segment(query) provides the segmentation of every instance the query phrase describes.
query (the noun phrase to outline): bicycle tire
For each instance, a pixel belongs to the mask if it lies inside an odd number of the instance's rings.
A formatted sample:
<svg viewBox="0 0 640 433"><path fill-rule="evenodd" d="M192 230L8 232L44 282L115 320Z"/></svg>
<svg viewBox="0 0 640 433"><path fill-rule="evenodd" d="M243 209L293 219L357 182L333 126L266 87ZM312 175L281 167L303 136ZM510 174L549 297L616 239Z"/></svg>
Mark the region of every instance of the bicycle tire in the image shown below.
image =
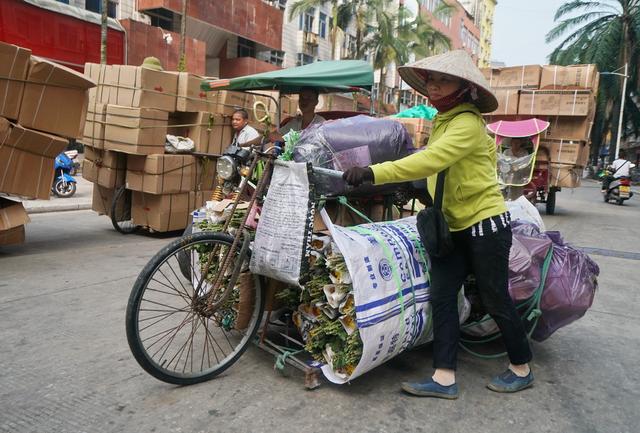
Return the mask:
<svg viewBox="0 0 640 433"><path fill-rule="evenodd" d="M109 214L112 224L115 230L122 234L129 234L134 232L138 229L131 217L131 191L125 188L125 186L119 186L114 193Z"/></svg>
<svg viewBox="0 0 640 433"><path fill-rule="evenodd" d="M208 245L227 247L233 243L233 237L222 233L201 232L182 237L170 243L156 254L142 270L132 289L127 306L125 322L128 343L134 357L141 367L152 376L167 383L179 385L187 385L204 382L213 378L227 369L237 361L255 337L261 321L265 300L259 278L253 274L253 300L249 305L249 319L244 330L232 330L239 334L234 336L231 331L226 330L213 317L205 317L193 306L196 301L194 285L190 280L191 293L186 286L175 287L176 293L163 292L169 285L157 285L159 281L170 282L161 270L168 263L177 261L177 253L185 250L196 251L196 247ZM185 316L179 325L164 332L165 324L160 326L161 341L167 337L160 347L153 347L158 341L153 341L159 334L154 334L155 329L149 329L160 321L149 324L144 323L162 316L172 321L179 321L182 312ZM230 353L225 353L222 346L215 340L214 333L221 333L231 348ZM160 310L158 306L168 306L168 298L187 307L173 310ZM148 310L142 307L147 290L151 292L148 302L153 308ZM170 277L180 280L181 273L177 262ZM196 334L202 324L203 343L201 351ZM187 337L190 341L181 342L179 335L189 332L188 321L191 325L191 332ZM197 358L193 348L201 353L202 358L197 360L201 367L194 370L194 362ZM158 302L156 292L161 292L172 296ZM212 365L211 352L215 355L216 363ZM216 354L216 350L221 352L222 361ZM165 350L159 357L155 356L160 350ZM231 344L231 340L238 341L235 347ZM197 263L200 256L196 256L193 262ZM164 280L160 277L153 279L159 274L164 276ZM186 371L190 359L191 369ZM141 313L152 315L143 318ZM187 347L184 362L181 360ZM248 254L243 260L249 260ZM194 276L197 269L193 268ZM166 314L161 311L171 311ZM220 344L225 342L220 338ZM208 361L205 369L204 362ZM162 313L154 317L157 312ZM154 286L150 288L152 281Z"/></svg>

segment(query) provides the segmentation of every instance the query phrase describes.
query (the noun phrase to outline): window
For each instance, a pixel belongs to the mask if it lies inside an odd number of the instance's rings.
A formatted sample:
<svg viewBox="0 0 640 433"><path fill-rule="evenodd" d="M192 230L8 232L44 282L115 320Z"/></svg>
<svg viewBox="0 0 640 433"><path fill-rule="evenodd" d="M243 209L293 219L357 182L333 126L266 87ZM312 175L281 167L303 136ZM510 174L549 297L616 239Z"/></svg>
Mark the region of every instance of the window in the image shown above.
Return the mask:
<svg viewBox="0 0 640 433"><path fill-rule="evenodd" d="M271 50L269 53L269 57L267 61L272 64L277 66L282 67L284 62L284 57L285 53L283 51L275 50Z"/></svg>
<svg viewBox="0 0 640 433"><path fill-rule="evenodd" d="M287 0L275 0L275 4L279 9L284 11L286 8Z"/></svg>
<svg viewBox="0 0 640 433"><path fill-rule="evenodd" d="M401 104L406 105L413 105L413 95L411 90L402 90L400 96L400 100Z"/></svg>
<svg viewBox="0 0 640 433"><path fill-rule="evenodd" d="M312 32L315 13L315 8L309 8L305 13L300 15L299 24L299 30L303 30L307 32Z"/></svg>
<svg viewBox="0 0 640 433"><path fill-rule="evenodd" d="M378 99L379 89L379 83L374 83L374 84L372 87L371 94L371 98L372 100L376 100Z"/></svg>
<svg viewBox="0 0 640 433"><path fill-rule="evenodd" d="M356 38L349 34L345 34L344 36L342 50L342 58L347 59L351 58L352 59L356 57Z"/></svg>
<svg viewBox="0 0 640 433"><path fill-rule="evenodd" d="M237 57L255 57L256 53L255 42L238 36L237 47Z"/></svg>
<svg viewBox="0 0 640 433"><path fill-rule="evenodd" d="M57 0L57 1L65 4L69 4L69 0Z"/></svg>
<svg viewBox="0 0 640 433"><path fill-rule="evenodd" d="M319 36L324 39L326 38L327 24L327 15L323 13L319 13Z"/></svg>
<svg viewBox="0 0 640 433"><path fill-rule="evenodd" d="M298 53L297 56L296 66L301 66L315 62L314 61L314 57L303 53Z"/></svg>
<svg viewBox="0 0 640 433"><path fill-rule="evenodd" d="M85 0L85 9L100 14L102 11L102 0ZM108 2L107 15L112 18L116 18L116 8L118 1L116 0L109 0ZM67 0L65 3L69 3Z"/></svg>

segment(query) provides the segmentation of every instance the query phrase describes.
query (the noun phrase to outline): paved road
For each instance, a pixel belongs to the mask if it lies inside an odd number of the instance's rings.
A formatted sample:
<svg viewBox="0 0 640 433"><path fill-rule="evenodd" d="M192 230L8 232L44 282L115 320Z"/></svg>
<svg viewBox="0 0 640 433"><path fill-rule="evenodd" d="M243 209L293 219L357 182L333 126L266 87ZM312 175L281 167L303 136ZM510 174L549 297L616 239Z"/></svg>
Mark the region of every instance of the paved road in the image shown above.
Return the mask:
<svg viewBox="0 0 640 433"><path fill-rule="evenodd" d="M184 388L166 385L143 373L130 355L124 332L124 311L130 288L140 269L169 238L146 236L123 236L114 232L107 218L88 211L64 212L32 215L32 223L27 226L27 242L24 246L0 249L0 432L14 433L31 432L303 432L430 432L637 432L640 419L637 403L639 399L640 320L638 315L640 270L640 202L634 198L621 207L602 203L596 183L558 194L558 215L544 218L548 229L560 230L567 240L598 253L591 255L601 267L600 288L593 307L583 319L561 330L541 345L534 342L536 387L515 395L497 395L483 388L489 377L503 368L505 361L485 361L461 354L459 367L460 399L454 402L411 398L399 392L398 382L430 374L431 350L426 348L407 353L346 386L324 385L316 391L305 391L296 372L285 378L273 370L273 359L252 347L235 366L211 382Z"/></svg>

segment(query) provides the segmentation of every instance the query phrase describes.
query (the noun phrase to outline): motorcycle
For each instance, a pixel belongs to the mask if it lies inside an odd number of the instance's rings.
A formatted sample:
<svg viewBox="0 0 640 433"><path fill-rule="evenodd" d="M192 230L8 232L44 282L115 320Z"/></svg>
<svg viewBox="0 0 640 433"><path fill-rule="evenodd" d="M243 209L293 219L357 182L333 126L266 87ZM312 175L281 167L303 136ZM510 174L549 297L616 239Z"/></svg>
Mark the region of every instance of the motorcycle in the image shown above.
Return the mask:
<svg viewBox="0 0 640 433"><path fill-rule="evenodd" d="M66 150L68 151L64 151L64 154L72 160L72 167L69 172L70 176L75 176L78 172L80 168L80 162L76 160L78 156L78 151L76 150Z"/></svg>
<svg viewBox="0 0 640 433"><path fill-rule="evenodd" d="M600 177L603 178L602 190L604 202L607 203L613 200L619 205L623 205L624 201L627 200L633 196L633 192L631 190L631 181L630 177L623 176L618 178L613 178L614 173L612 167L608 167L601 173Z"/></svg>
<svg viewBox="0 0 640 433"><path fill-rule="evenodd" d="M73 196L75 194L77 187L77 180L69 174L74 167L74 164L71 158L64 152L62 152L55 158L54 169L55 174L52 188L52 192L59 197L66 198Z"/></svg>

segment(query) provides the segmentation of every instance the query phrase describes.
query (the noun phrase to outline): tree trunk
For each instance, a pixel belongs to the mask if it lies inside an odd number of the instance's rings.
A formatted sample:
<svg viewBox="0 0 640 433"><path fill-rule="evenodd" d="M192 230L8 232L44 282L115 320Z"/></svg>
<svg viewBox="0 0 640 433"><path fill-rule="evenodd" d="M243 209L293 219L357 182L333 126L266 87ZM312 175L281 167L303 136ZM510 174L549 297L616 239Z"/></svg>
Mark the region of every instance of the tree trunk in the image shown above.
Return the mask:
<svg viewBox="0 0 640 433"><path fill-rule="evenodd" d="M177 69L180 73L186 71L186 56L185 54L186 38L187 16L189 0L183 0L181 20L180 40L179 55L179 61Z"/></svg>
<svg viewBox="0 0 640 433"><path fill-rule="evenodd" d="M107 64L107 43L108 21L108 0L102 0L101 7L101 39L100 60L101 64Z"/></svg>

